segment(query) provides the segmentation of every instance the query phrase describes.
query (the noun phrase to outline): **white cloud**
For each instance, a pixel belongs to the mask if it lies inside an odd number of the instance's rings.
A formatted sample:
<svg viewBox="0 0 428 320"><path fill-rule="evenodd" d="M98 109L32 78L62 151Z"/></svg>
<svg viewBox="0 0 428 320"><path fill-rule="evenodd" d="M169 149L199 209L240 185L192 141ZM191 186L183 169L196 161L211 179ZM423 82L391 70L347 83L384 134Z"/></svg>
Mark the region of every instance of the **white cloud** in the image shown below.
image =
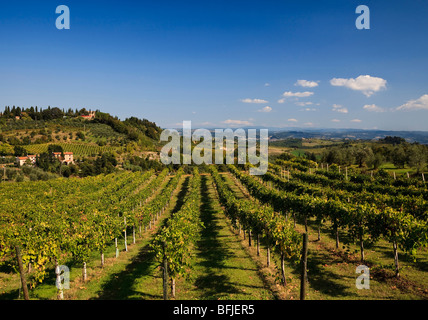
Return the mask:
<svg viewBox="0 0 428 320"><path fill-rule="evenodd" d="M296 105L299 106L303 107L308 105L312 105L314 103L310 102L296 102Z"/></svg>
<svg viewBox="0 0 428 320"><path fill-rule="evenodd" d="M337 119L333 119L330 121L335 122L339 122L342 120Z"/></svg>
<svg viewBox="0 0 428 320"><path fill-rule="evenodd" d="M332 111L333 110L335 112L344 113L348 113L348 109L345 107L344 107L341 105L334 104L333 107Z"/></svg>
<svg viewBox="0 0 428 320"><path fill-rule="evenodd" d="M375 93L383 89L386 89L386 85L387 81L381 78L377 77L373 77L369 75L361 75L355 79L353 78L348 79L342 78L334 78L329 81L332 86L343 86L353 90L360 91L365 95L369 97Z"/></svg>
<svg viewBox="0 0 428 320"><path fill-rule="evenodd" d="M311 127L315 125L311 122L304 123L305 126L307 126Z"/></svg>
<svg viewBox="0 0 428 320"><path fill-rule="evenodd" d="M298 80L295 84L295 86L309 87L310 88L317 87L319 81L312 81L302 80Z"/></svg>
<svg viewBox="0 0 428 320"><path fill-rule="evenodd" d="M299 110L301 111L315 111L318 109L314 108L305 108L303 109Z"/></svg>
<svg viewBox="0 0 428 320"><path fill-rule="evenodd" d="M428 94L426 94L415 100L411 100L400 106L395 109L398 110L428 110Z"/></svg>
<svg viewBox="0 0 428 320"><path fill-rule="evenodd" d="M269 87L270 85L270 83L265 83L264 85L265 87Z"/></svg>
<svg viewBox="0 0 428 320"><path fill-rule="evenodd" d="M287 121L292 122L298 122L298 120L297 119L291 118L292 119L288 119Z"/></svg>
<svg viewBox="0 0 428 320"><path fill-rule="evenodd" d="M373 105L366 105L362 108L370 112L384 112L385 110L385 109L375 105L376 104L371 104Z"/></svg>
<svg viewBox="0 0 428 320"><path fill-rule="evenodd" d="M273 109L269 106L267 106L259 110L257 111L259 112L271 112L272 110Z"/></svg>
<svg viewBox="0 0 428 320"><path fill-rule="evenodd" d="M253 99L248 98L244 99L241 99L241 102L246 103L256 103L254 104L268 103L268 101L261 99Z"/></svg>
<svg viewBox="0 0 428 320"><path fill-rule="evenodd" d="M315 93L311 92L307 92L309 91L303 92L295 92L287 91L289 92L284 92L283 95L285 97L295 97L299 98L312 96Z"/></svg>
<svg viewBox="0 0 428 320"><path fill-rule="evenodd" d="M350 121L356 123L360 123L363 121L359 119L354 119Z"/></svg>
<svg viewBox="0 0 428 320"><path fill-rule="evenodd" d="M252 123L248 121L244 120L235 120L229 119L222 122L222 123L233 126L252 125Z"/></svg>

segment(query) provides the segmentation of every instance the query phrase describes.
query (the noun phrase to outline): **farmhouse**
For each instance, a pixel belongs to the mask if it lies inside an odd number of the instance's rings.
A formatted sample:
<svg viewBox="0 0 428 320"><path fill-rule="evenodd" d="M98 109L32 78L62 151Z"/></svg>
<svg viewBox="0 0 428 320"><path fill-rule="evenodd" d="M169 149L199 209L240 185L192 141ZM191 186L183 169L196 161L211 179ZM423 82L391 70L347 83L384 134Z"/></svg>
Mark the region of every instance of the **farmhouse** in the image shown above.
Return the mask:
<svg viewBox="0 0 428 320"><path fill-rule="evenodd" d="M16 163L20 166L24 165L28 159L33 165L36 163L36 159L37 155L28 155L24 157L17 157L16 159Z"/></svg>
<svg viewBox="0 0 428 320"><path fill-rule="evenodd" d="M62 153L60 152L53 152L52 155L57 159L64 164L68 165L70 164L74 164L74 157L73 152L65 152L63 153L64 157L62 157ZM28 156L20 157L16 157L16 163L18 166L22 166L29 161L33 165L37 164L36 163L36 159L38 155L26 155Z"/></svg>
<svg viewBox="0 0 428 320"><path fill-rule="evenodd" d="M54 152L53 155L56 158L61 162L68 165L69 164L74 164L74 157L73 152L64 152L62 158L62 153L60 152Z"/></svg>
<svg viewBox="0 0 428 320"><path fill-rule="evenodd" d="M89 115L81 115L82 118L87 120L91 120L95 119L95 111L89 111Z"/></svg>

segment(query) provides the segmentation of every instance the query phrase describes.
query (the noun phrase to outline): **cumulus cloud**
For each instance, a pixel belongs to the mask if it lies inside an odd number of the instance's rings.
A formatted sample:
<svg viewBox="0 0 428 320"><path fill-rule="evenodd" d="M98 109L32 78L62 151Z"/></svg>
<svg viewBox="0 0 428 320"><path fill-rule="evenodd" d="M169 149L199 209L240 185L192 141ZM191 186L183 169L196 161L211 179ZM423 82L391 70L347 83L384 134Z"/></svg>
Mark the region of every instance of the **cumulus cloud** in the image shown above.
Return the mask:
<svg viewBox="0 0 428 320"><path fill-rule="evenodd" d="M337 119L333 119L330 121L335 122L339 122L342 120Z"/></svg>
<svg viewBox="0 0 428 320"><path fill-rule="evenodd" d="M405 110L428 110L428 94L426 94L415 100L411 100L400 106L395 109L400 111Z"/></svg>
<svg viewBox="0 0 428 320"><path fill-rule="evenodd" d="M319 81L314 81L302 80L298 80L295 84L295 86L309 87L310 88L317 87Z"/></svg>
<svg viewBox="0 0 428 320"><path fill-rule="evenodd" d="M248 121L244 120L235 120L229 119L222 122L223 123L232 126L239 126L248 125L252 125L252 123Z"/></svg>
<svg viewBox="0 0 428 320"><path fill-rule="evenodd" d="M303 107L306 106L311 105L314 103L312 102L296 102L296 105L299 106Z"/></svg>
<svg viewBox="0 0 428 320"><path fill-rule="evenodd" d="M309 91L303 92L294 92L288 91L283 93L283 96L287 98L288 97L295 97L299 98L312 96L315 93L311 92L307 92Z"/></svg>
<svg viewBox="0 0 428 320"><path fill-rule="evenodd" d="M241 102L246 103L254 103L256 104L267 103L269 102L263 99L253 99L247 98L245 99L241 99Z"/></svg>
<svg viewBox="0 0 428 320"><path fill-rule="evenodd" d="M377 77L373 77L369 75L361 75L355 79L353 78L346 79L344 78L334 78L329 81L332 86L343 86L353 90L360 91L365 95L369 97L375 93L383 89L386 89L386 85L387 81L384 79Z"/></svg>
<svg viewBox="0 0 428 320"><path fill-rule="evenodd" d="M297 119L291 118L292 119L288 119L287 121L292 122L298 122L298 120Z"/></svg>
<svg viewBox="0 0 428 320"><path fill-rule="evenodd" d="M333 107L332 111L342 113L348 113L348 109L347 108L342 106L343 105L334 104Z"/></svg>
<svg viewBox="0 0 428 320"><path fill-rule="evenodd" d="M360 123L363 121L359 119L354 119L350 121L356 123Z"/></svg>
<svg viewBox="0 0 428 320"><path fill-rule="evenodd" d="M269 106L267 106L259 110L257 111L259 112L271 112L272 110L273 109Z"/></svg>
<svg viewBox="0 0 428 320"><path fill-rule="evenodd" d="M314 108L305 108L303 109L299 110L301 111L315 111L318 109Z"/></svg>
<svg viewBox="0 0 428 320"><path fill-rule="evenodd" d="M372 104L370 105L366 105L362 108L370 112L384 112L385 110L385 109L375 105L376 104Z"/></svg>

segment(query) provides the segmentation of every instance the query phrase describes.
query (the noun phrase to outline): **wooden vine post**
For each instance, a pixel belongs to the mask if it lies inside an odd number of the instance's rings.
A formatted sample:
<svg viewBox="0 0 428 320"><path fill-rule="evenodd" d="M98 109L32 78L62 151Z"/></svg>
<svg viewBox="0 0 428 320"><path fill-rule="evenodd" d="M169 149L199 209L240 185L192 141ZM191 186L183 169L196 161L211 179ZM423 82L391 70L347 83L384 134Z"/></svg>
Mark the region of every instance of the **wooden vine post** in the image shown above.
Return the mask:
<svg viewBox="0 0 428 320"><path fill-rule="evenodd" d="M25 277L21 254L19 246L16 246L15 249L18 262L18 266L21 280L21 282L25 300L29 300L29 296L28 289Z"/></svg>
<svg viewBox="0 0 428 320"><path fill-rule="evenodd" d="M251 229L249 229L248 234L249 247L253 246L252 245L251 236Z"/></svg>
<svg viewBox="0 0 428 320"><path fill-rule="evenodd" d="M258 232L257 235L257 256L260 256L260 236Z"/></svg>
<svg viewBox="0 0 428 320"><path fill-rule="evenodd" d="M86 282L87 280L87 266L86 262L83 262L83 266L82 273L83 281Z"/></svg>
<svg viewBox="0 0 428 320"><path fill-rule="evenodd" d="M300 300L305 300L306 293L307 275L307 250L308 238L307 233L303 233L303 245L301 263L301 275L300 296Z"/></svg>
<svg viewBox="0 0 428 320"><path fill-rule="evenodd" d="M166 254L166 244L167 243L163 242L163 252L164 250L163 259L163 298L164 300L168 300L168 264Z"/></svg>
<svg viewBox="0 0 428 320"><path fill-rule="evenodd" d="M127 244L127 232L126 228L127 228L126 222L126 218L124 215L124 241L125 249L126 253L128 251Z"/></svg>

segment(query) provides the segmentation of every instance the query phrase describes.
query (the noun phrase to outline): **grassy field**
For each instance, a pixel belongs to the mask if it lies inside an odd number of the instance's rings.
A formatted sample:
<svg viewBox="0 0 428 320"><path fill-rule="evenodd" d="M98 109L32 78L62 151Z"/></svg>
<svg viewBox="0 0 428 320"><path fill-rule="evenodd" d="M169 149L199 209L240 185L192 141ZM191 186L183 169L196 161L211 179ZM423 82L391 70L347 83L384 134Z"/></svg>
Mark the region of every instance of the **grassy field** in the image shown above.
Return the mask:
<svg viewBox="0 0 428 320"><path fill-rule="evenodd" d="M397 175L401 175L406 176L407 174L407 172L411 175L416 173L416 170L414 168L410 168L407 166L406 166L403 168L397 168L394 164L390 163L383 163L379 168L379 169L383 169L390 172L392 175L394 171L396 174ZM427 170L423 170L424 174L428 174L428 172Z"/></svg>

